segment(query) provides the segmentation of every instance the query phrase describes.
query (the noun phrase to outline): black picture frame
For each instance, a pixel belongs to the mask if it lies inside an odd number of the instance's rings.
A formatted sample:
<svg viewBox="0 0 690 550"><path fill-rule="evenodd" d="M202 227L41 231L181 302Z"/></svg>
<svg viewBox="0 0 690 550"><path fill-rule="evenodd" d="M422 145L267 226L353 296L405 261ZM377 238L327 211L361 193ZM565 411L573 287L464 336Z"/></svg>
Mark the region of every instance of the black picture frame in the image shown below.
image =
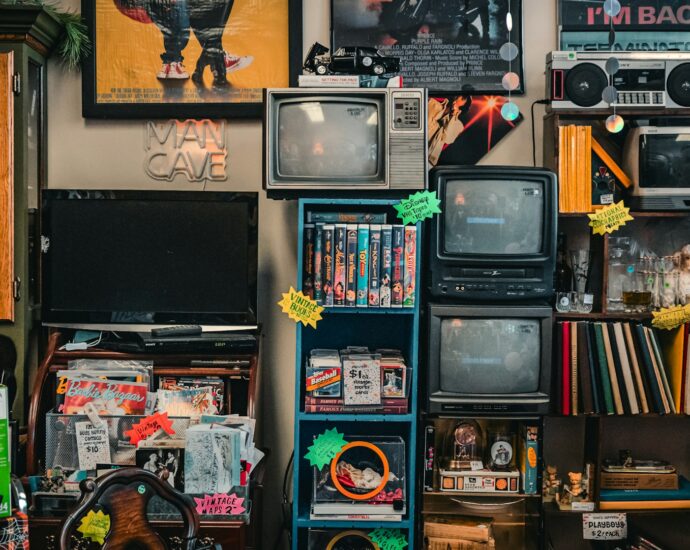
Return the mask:
<svg viewBox="0 0 690 550"><path fill-rule="evenodd" d="M122 119L191 118L260 119L263 113L262 101L250 102L204 102L112 103L97 102L96 92L96 65L97 53L95 0L82 0L81 14L88 27L91 49L82 66L82 114L83 118ZM302 0L285 0L288 4L288 50L289 86L296 86L302 63Z"/></svg>
<svg viewBox="0 0 690 550"><path fill-rule="evenodd" d="M378 48L382 54L401 58L401 74L406 87L428 87L430 96L479 95L508 95L508 91L503 88L502 83L503 74L508 73L508 62L498 59L502 72L500 76L496 75L490 85L478 86L476 75L460 77L455 83L445 83L440 87L437 82L414 77L404 68L410 65L410 59L418 54L410 52L406 54L403 49L410 49L406 43L404 48L400 45L411 41L408 29L400 32L400 28L410 24L408 19L404 26L396 23L406 10L411 14L416 13L417 17L425 21L433 14L433 0L394 0L382 4L381 11L372 13L378 14L379 20L378 24L367 27L363 21L376 15L366 14L352 15L354 3L359 0L331 0L331 50L343 46L366 46ZM520 82L517 88L510 91L510 95L525 95L525 85L523 34L523 0L498 0L503 5L510 6L510 11L513 16L513 26L509 37L519 48L518 58L511 63L511 71L517 73ZM469 16L473 18L465 29L474 26L473 33L481 35L483 40L493 40L484 36L481 27L472 24L480 17L479 12L484 6L488 10L488 1L480 0L479 2L467 3ZM447 51L441 52L440 48L454 43L439 43L426 54L428 58L419 62L421 69L439 73L438 69L429 68L443 55L447 55ZM358 29L343 27L339 21L344 13L345 17L358 18ZM398 41L395 45L384 44L372 37L377 32ZM508 40L496 36L491 45L497 56L500 46ZM457 63L452 60L448 62L448 69L457 70ZM352 39L338 40L344 35L353 35ZM489 70L487 64L490 60L486 59L482 70ZM469 42L458 42L455 46L466 46ZM440 21L448 21L439 17L437 23L440 27ZM436 5L448 5L447 1ZM418 28L426 23L419 23ZM416 34L415 39L422 35ZM390 30L397 27L397 31ZM467 59L471 58L468 52Z"/></svg>

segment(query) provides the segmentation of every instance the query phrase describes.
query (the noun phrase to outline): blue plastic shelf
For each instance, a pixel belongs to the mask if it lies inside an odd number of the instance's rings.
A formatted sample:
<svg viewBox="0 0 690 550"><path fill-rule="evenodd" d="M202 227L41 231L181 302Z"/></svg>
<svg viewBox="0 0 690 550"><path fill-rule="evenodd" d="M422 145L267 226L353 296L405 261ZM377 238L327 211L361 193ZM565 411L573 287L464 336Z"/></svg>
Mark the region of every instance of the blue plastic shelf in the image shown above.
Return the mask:
<svg viewBox="0 0 690 550"><path fill-rule="evenodd" d="M346 414L332 413L310 413L298 412L298 419L301 421L320 421L343 422L373 422L404 423L412 422L416 419L416 415L410 413L404 414L354 414L350 413Z"/></svg>

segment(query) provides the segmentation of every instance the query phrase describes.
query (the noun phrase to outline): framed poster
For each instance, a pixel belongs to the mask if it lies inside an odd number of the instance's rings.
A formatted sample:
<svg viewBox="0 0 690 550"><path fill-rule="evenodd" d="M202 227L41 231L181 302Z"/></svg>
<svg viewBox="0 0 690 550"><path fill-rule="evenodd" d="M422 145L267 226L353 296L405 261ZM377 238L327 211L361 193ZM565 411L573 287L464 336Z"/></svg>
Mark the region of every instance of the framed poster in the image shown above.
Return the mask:
<svg viewBox="0 0 690 550"><path fill-rule="evenodd" d="M690 4L685 0L626 0L622 5L620 13L613 18L616 33L613 47L613 51L665 51L669 50L690 51ZM602 0L558 0L559 43L562 50L609 50L609 30L612 19L604 13Z"/></svg>
<svg viewBox="0 0 690 550"><path fill-rule="evenodd" d="M83 116L106 118L257 118L261 116L263 88L295 85L302 60L302 0L82 0L82 14L89 27L93 49L83 68Z"/></svg>
<svg viewBox="0 0 690 550"><path fill-rule="evenodd" d="M482 94L506 94L501 82L504 75L510 70L520 77L520 85L511 93L524 94L524 81L522 39L522 0L331 0L332 50L342 46L366 46L378 48L384 55L400 57L401 73L405 87L428 87L432 93L441 94L473 93ZM500 56L500 47L509 40L518 47L518 56L509 63ZM509 34L506 22L508 12L512 15L513 26Z"/></svg>

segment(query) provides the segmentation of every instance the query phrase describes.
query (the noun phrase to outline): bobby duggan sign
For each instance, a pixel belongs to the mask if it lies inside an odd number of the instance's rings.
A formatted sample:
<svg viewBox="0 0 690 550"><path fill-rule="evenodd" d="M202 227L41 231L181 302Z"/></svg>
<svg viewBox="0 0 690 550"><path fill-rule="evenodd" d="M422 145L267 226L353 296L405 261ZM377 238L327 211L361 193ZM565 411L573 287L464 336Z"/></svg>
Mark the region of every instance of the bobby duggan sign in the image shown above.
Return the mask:
<svg viewBox="0 0 690 550"><path fill-rule="evenodd" d="M225 123L208 120L169 120L164 122L147 121L145 127L145 149L146 155L144 165L146 174L153 179L171 181L181 176L190 182L213 181L223 181L227 180L226 169L226 158Z"/></svg>

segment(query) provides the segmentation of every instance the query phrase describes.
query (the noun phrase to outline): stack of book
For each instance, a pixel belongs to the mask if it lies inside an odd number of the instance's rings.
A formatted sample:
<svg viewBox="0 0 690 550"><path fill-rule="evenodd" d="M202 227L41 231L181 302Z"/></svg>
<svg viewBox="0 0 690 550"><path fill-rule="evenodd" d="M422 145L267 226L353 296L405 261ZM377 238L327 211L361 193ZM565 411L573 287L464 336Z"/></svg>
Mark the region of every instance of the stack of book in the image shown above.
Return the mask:
<svg viewBox="0 0 690 550"><path fill-rule="evenodd" d="M328 307L415 307L416 256L417 227L387 224L385 213L308 212L304 230L303 271L302 291L319 304Z"/></svg>
<svg viewBox="0 0 690 550"><path fill-rule="evenodd" d="M488 518L484 521L473 518L447 517L430 517L424 521L424 535L425 547L429 550L495 550L495 541L492 534L492 520Z"/></svg>
<svg viewBox="0 0 690 550"><path fill-rule="evenodd" d="M600 489L600 510L635 510L658 509L690 509L690 481L679 475L677 489Z"/></svg>
<svg viewBox="0 0 690 550"><path fill-rule="evenodd" d="M624 322L586 322L564 321L557 324L555 401L558 413L565 415L592 414L612 415L657 413L662 414L687 414L690 408L686 398L688 387L688 325L672 331L658 331L638 323Z"/></svg>

